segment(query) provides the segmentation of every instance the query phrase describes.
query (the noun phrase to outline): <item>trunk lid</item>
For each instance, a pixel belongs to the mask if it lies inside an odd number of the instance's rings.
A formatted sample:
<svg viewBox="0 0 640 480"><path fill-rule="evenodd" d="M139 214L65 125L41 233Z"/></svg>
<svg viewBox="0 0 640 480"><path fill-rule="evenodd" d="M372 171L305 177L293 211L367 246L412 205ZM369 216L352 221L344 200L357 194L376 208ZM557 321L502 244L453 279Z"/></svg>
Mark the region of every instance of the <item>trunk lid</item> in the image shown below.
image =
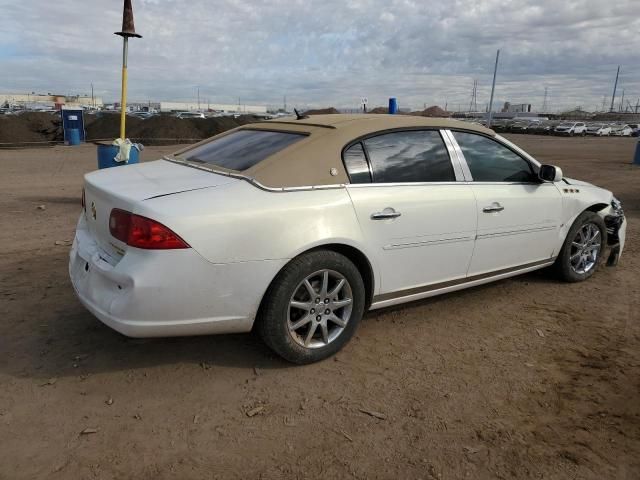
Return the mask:
<svg viewBox="0 0 640 480"><path fill-rule="evenodd" d="M84 215L90 233L100 248L104 260L115 265L124 254L128 246L111 235L109 227L109 220L112 209L117 208L135 213L136 204L148 199L199 189L216 187L238 181L230 177L162 160L151 162L104 169L85 174L85 208Z"/></svg>

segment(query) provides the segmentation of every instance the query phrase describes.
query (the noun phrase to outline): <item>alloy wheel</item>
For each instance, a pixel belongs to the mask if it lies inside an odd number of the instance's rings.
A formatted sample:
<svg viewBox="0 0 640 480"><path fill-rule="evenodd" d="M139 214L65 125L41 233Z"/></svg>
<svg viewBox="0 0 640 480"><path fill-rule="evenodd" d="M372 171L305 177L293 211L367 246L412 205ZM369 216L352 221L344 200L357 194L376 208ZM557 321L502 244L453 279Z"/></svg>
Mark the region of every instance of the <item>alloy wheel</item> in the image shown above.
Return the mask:
<svg viewBox="0 0 640 480"><path fill-rule="evenodd" d="M601 232L597 225L593 223L585 223L578 231L572 242L570 258L570 266L575 273L582 275L587 273L593 269L597 264L601 247Z"/></svg>
<svg viewBox="0 0 640 480"><path fill-rule="evenodd" d="M342 274L333 270L324 269L313 273L299 283L290 299L287 314L288 331L296 343L306 348L321 348L335 341L345 329L352 313L353 303L353 296L350 284Z"/></svg>

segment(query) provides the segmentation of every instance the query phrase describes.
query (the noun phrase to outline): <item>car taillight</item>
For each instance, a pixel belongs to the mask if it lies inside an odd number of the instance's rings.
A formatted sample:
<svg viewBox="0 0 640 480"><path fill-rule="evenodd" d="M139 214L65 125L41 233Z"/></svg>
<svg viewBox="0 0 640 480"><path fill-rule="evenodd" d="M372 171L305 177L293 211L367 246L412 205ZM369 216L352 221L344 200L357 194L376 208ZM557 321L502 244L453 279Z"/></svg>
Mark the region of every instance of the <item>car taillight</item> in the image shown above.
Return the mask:
<svg viewBox="0 0 640 480"><path fill-rule="evenodd" d="M176 234L171 230L157 221L119 209L113 209L110 214L109 225L110 232L112 236L130 246L145 249L179 249L190 248L190 246Z"/></svg>

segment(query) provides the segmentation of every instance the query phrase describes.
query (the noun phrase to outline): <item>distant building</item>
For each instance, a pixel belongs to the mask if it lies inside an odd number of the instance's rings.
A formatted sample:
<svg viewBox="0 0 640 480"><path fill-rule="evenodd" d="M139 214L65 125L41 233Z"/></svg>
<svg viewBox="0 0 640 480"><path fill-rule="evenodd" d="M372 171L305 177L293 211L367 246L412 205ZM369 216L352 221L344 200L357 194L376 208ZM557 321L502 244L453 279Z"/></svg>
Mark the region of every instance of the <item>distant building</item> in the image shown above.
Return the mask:
<svg viewBox="0 0 640 480"><path fill-rule="evenodd" d="M503 107L502 112L507 113L527 113L531 112L531 104L512 104L509 102L505 102Z"/></svg>
<svg viewBox="0 0 640 480"><path fill-rule="evenodd" d="M192 111L219 111L236 113L259 114L267 114L267 106L261 106L237 104L213 104L205 102L195 103L197 102L160 102L160 112L167 112Z"/></svg>
<svg viewBox="0 0 640 480"><path fill-rule="evenodd" d="M100 108L104 105L101 97L96 97L77 95L79 96L43 94L34 94L0 94L0 107L8 106L9 107L17 107L33 109L48 109L52 108L56 109L67 108Z"/></svg>

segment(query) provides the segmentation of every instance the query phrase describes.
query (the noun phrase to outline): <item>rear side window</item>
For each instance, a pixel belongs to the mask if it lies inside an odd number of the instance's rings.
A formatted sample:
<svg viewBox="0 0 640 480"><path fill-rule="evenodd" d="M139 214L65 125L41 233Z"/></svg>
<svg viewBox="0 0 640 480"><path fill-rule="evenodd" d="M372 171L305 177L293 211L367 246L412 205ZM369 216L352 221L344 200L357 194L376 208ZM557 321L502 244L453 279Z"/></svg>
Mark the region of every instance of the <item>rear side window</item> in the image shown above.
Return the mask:
<svg viewBox="0 0 640 480"><path fill-rule="evenodd" d="M185 153L184 158L189 161L211 164L233 170L243 171L257 164L268 157L305 138L307 135L284 132L253 130L240 130L203 144Z"/></svg>
<svg viewBox="0 0 640 480"><path fill-rule="evenodd" d="M344 152L343 159L351 183L371 183L371 178L367 159L363 147L361 143L357 143Z"/></svg>
<svg viewBox="0 0 640 480"><path fill-rule="evenodd" d="M454 132L455 137L462 151L474 181L495 182L533 182L536 178L529 163L524 159L506 147L492 139L480 135L460 132Z"/></svg>
<svg viewBox="0 0 640 480"><path fill-rule="evenodd" d="M371 163L374 183L412 182L436 182L455 181L455 176L448 152L439 132L434 130L416 131L415 130L389 133L366 139L364 144Z"/></svg>

